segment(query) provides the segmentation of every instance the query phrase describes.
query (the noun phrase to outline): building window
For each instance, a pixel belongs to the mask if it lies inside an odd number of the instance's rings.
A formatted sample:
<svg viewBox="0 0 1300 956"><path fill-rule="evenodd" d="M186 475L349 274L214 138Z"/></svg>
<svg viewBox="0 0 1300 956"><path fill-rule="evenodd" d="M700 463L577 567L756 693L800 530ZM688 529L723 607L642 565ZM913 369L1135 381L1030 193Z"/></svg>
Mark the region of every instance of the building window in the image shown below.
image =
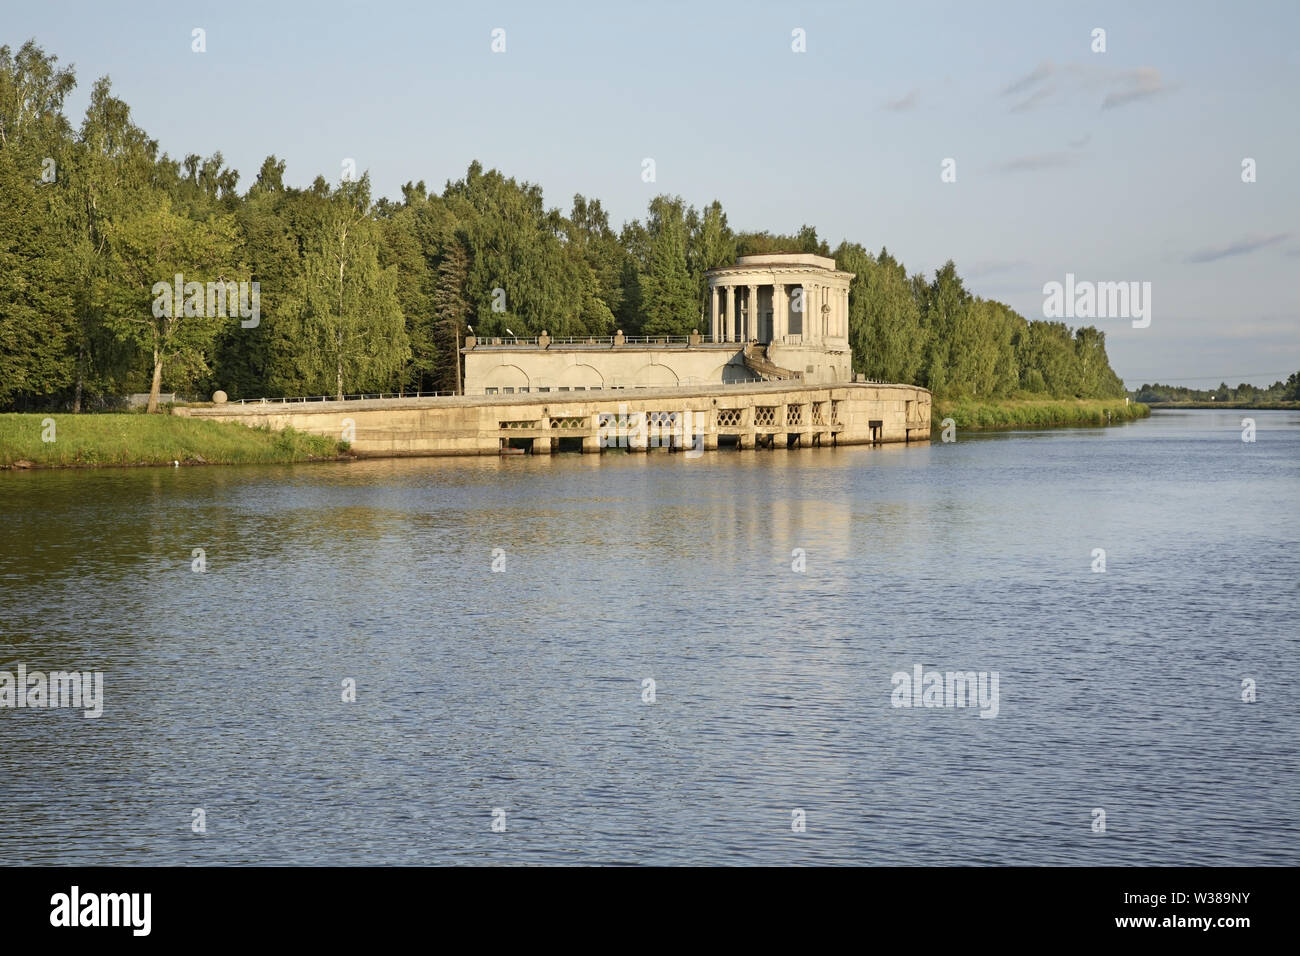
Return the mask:
<svg viewBox="0 0 1300 956"><path fill-rule="evenodd" d="M494 395L498 394L498 389L494 387L490 388L485 388L485 395Z"/></svg>
<svg viewBox="0 0 1300 956"><path fill-rule="evenodd" d="M513 387L503 387L502 391L504 395L505 394L514 394L515 390Z"/></svg>

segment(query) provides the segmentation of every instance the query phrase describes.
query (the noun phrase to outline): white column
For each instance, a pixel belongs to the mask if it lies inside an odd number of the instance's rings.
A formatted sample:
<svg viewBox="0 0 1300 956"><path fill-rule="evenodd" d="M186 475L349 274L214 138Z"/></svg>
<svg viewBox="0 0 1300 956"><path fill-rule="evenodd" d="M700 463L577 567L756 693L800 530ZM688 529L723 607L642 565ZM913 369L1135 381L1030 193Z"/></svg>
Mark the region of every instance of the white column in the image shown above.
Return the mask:
<svg viewBox="0 0 1300 956"><path fill-rule="evenodd" d="M710 332L711 340L715 342L719 340L719 299L717 285L710 284Z"/></svg>
<svg viewBox="0 0 1300 956"><path fill-rule="evenodd" d="M821 342L826 342L826 316L822 315L822 284L819 282L814 282L813 287L813 314L816 318L816 341Z"/></svg>
<svg viewBox="0 0 1300 956"><path fill-rule="evenodd" d="M801 289L801 328L802 342L807 345L811 340L811 328L809 316L809 311L811 304L811 287L807 281L802 281L800 285Z"/></svg>
<svg viewBox="0 0 1300 956"><path fill-rule="evenodd" d="M757 312L758 286L751 283L748 287L748 305L746 321L746 333L744 341L748 341L757 338Z"/></svg>
<svg viewBox="0 0 1300 956"><path fill-rule="evenodd" d="M773 286L773 341L781 342L788 333L786 312L787 308L785 293L785 284L776 281Z"/></svg>
<svg viewBox="0 0 1300 956"><path fill-rule="evenodd" d="M725 285L726 299L725 330L726 341L730 342L735 342L736 330L735 287L732 285Z"/></svg>
<svg viewBox="0 0 1300 956"><path fill-rule="evenodd" d="M806 308L807 319L811 341L820 343L823 339L821 321L819 288L816 283L810 282L808 286L809 293Z"/></svg>

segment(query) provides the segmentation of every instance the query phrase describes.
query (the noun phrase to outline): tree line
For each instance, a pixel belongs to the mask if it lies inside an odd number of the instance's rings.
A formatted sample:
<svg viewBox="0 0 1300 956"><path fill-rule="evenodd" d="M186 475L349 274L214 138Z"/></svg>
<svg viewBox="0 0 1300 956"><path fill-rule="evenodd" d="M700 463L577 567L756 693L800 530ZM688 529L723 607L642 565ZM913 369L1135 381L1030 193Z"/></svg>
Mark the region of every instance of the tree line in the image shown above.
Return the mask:
<svg viewBox="0 0 1300 956"><path fill-rule="evenodd" d="M434 193L421 181L406 184L399 199L372 198L368 173L332 184L319 175L307 189L285 185L285 161L269 155L245 190L219 153L173 159L139 128L105 76L94 84L82 124L74 130L62 107L76 74L30 40L16 52L0 46L0 409L100 408L126 393L149 391L154 409L161 389L203 394L221 388L233 398L456 389L459 344L470 325L480 334L610 335L681 335L708 327L706 270L732 263L737 256L770 252L820 253L852 273L849 331L855 371L873 379L920 384L942 397L1116 397L1125 393L1097 328L1026 319L1010 307L969 293L951 260L929 278L911 273L888 252L845 241L833 249L807 224L793 234L733 230L717 200L698 210L676 195L651 198L645 218L614 227L599 200L576 194L567 214L545 205L541 188L472 163L464 176ZM255 282L255 319L244 321L227 300L213 312L211 297Z"/></svg>
<svg viewBox="0 0 1300 956"><path fill-rule="evenodd" d="M1144 383L1135 393L1135 400L1146 404L1188 402L1268 403L1283 402L1300 402L1300 371L1291 374L1286 381L1278 380L1268 387L1259 387L1244 382L1233 388L1222 382L1216 389L1196 389L1180 386Z"/></svg>

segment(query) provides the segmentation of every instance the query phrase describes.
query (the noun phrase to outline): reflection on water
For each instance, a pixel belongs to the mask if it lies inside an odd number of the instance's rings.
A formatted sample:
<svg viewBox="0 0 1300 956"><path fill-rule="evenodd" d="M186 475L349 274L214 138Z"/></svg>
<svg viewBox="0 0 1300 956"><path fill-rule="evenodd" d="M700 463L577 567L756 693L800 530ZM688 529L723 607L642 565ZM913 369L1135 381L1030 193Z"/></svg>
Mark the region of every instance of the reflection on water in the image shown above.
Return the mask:
<svg viewBox="0 0 1300 956"><path fill-rule="evenodd" d="M90 721L75 710L0 710L0 863L856 862L861 863L1299 863L1300 757L1296 755L1300 589L1300 415L1257 411L1257 443L1240 442L1240 414L1171 411L1127 427L964 437L957 445L710 454L695 461L671 454L365 462L291 467L120 470L0 474L0 668L103 670L105 715ZM963 710L891 708L891 674L914 667L1001 673L998 718ZM1241 702L1242 678L1258 681L1258 702ZM1107 810L1107 833L1091 832L1095 807ZM492 809L506 810L507 832L492 833ZM1107 572L1091 572L1094 548L1106 549ZM193 809L205 809L207 833L191 832ZM204 548L207 572L191 571L192 549ZM807 832L791 832L794 808L806 811ZM356 680L357 702L342 702L343 679ZM641 702L644 679L656 681L655 703ZM504 552L505 572L491 572L494 548Z"/></svg>

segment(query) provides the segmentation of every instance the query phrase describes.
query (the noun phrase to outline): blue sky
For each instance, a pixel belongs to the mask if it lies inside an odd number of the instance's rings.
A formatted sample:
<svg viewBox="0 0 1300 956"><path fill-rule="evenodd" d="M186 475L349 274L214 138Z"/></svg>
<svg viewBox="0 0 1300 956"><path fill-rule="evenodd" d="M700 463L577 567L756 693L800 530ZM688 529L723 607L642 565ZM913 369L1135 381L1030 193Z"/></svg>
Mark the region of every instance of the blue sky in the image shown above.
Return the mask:
<svg viewBox="0 0 1300 956"><path fill-rule="evenodd" d="M975 293L1003 300L1031 319L1043 317L1043 283L1065 279L1151 282L1152 322L1142 330L1121 319L1101 319L1113 365L1131 387L1155 379L1208 388L1222 379L1266 384L1300 368L1300 127L1295 100L1300 88L1300 3L861 3L857 2L447 3L7 3L0 41L15 47L31 37L77 71L79 86L66 111L79 124L91 83L106 73L141 125L172 156L220 150L246 187L270 152L287 161L286 180L304 186L318 174L337 182L346 157L371 173L376 195L398 196L401 183L422 179L437 191L473 160L543 186L549 204L567 210L575 191L601 199L615 225L640 216L657 192L677 193L696 206L720 199L734 228L792 231L809 222L833 245L845 238L888 249L912 270L930 272L951 257ZM1240 180L1245 157L1257 161L1257 182ZM956 183L939 178L944 158L956 159ZM206 53L191 51L193 28L206 30ZM1093 53L1092 30L1106 29L1106 53ZM506 52L491 52L493 29L505 29ZM656 182L642 182L642 159L655 159ZM806 53L791 50L794 29L806 33Z"/></svg>

